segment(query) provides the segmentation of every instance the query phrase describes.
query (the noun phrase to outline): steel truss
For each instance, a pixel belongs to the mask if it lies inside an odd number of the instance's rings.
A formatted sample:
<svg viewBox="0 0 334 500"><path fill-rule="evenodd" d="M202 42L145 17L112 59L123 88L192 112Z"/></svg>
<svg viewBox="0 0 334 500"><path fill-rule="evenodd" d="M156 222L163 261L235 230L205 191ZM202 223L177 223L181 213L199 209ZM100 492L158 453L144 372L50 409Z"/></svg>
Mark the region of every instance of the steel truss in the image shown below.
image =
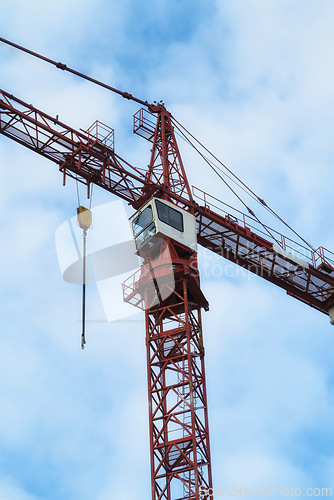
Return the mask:
<svg viewBox="0 0 334 500"><path fill-rule="evenodd" d="M133 298L140 294L145 300L147 363L151 459L152 500L196 500L209 498L200 494L212 488L208 421L201 311L201 306L207 309L208 304L200 289L198 276L196 254L192 253L177 258L178 249L175 242L167 241L170 250L171 264L161 258L167 253L160 249L160 257L145 263L142 267L139 279L133 282L133 289L124 288L126 301L133 303Z"/></svg>

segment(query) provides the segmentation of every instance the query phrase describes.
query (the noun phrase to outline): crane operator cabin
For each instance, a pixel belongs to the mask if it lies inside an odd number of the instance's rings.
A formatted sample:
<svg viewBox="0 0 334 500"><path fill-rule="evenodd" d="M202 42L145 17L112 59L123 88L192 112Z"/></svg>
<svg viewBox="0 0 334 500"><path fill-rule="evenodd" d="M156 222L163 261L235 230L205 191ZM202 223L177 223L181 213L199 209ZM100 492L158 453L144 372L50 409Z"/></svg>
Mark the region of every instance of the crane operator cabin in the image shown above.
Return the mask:
<svg viewBox="0 0 334 500"><path fill-rule="evenodd" d="M187 247L196 252L197 252L197 245L196 222L195 216L168 201L155 198L151 198L147 203L130 218L131 225L134 241L136 254L144 256L151 252L158 240L158 237L168 237Z"/></svg>

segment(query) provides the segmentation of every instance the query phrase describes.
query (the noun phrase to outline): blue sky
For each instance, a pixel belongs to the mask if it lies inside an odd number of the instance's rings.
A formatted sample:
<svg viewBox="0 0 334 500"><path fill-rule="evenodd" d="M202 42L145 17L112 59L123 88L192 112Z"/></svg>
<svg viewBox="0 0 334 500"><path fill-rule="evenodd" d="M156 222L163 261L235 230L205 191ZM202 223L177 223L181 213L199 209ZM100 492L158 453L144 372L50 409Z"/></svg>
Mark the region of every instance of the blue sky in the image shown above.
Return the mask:
<svg viewBox="0 0 334 500"><path fill-rule="evenodd" d="M56 3L14 0L1 8L0 35L150 101L162 99L174 115L317 248L320 244L334 250L334 237L331 229L333 169L334 74L332 64L334 6L328 1L275 0L153 1L60 0ZM74 215L77 201L73 182L64 188L56 166L0 136L0 205L2 213L0 254L2 264L0 329L0 498L6 500L142 500L150 497L144 322L140 313L129 322L88 323L88 344L83 353L80 348L80 287L63 282L58 267L54 236L59 225ZM203 289L210 303L210 312L204 314L204 327L214 483L216 487L272 485L297 488L334 487L333 418L334 414L333 329L325 316L286 296L284 292L256 277L223 266L223 277L202 273ZM146 166L149 158L149 144L131 133L132 117L138 106L1 45L0 49L1 87L74 127L86 129L97 118L115 128L117 152L134 165ZM227 201L231 194L184 149L185 165L190 182ZM95 318L104 316L96 288L91 287L88 294L88 317ZM110 201L109 194L95 190L93 205Z"/></svg>

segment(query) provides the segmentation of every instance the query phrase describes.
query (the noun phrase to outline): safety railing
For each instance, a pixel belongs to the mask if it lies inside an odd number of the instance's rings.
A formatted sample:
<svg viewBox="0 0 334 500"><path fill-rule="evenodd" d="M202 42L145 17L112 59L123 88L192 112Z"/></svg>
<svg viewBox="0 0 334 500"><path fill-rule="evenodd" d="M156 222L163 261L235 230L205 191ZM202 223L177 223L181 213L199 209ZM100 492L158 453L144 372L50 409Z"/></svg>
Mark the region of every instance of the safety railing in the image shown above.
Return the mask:
<svg viewBox="0 0 334 500"><path fill-rule="evenodd" d="M291 253L297 257L301 258L316 268L321 268L328 272L334 271L334 253L322 247L313 249L286 236L269 226L261 223L256 218L241 211L196 187L192 185L192 190L195 201L205 208L213 211L217 211L228 219L242 227L251 229L257 234L270 241L274 244L278 245L284 250Z"/></svg>
<svg viewBox="0 0 334 500"><path fill-rule="evenodd" d="M114 129L106 125L98 120L97 120L85 131L89 138L89 139L93 139L113 150L114 150Z"/></svg>

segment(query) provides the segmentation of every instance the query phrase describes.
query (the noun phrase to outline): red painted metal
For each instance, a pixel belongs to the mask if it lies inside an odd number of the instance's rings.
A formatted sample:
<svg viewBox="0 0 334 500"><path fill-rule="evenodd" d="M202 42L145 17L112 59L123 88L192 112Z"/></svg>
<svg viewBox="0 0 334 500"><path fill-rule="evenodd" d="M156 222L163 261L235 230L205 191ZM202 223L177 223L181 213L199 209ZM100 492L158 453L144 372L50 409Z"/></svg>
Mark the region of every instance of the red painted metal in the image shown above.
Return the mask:
<svg viewBox="0 0 334 500"><path fill-rule="evenodd" d="M127 201L136 209L143 205L148 198L153 195L172 199L175 203L196 215L198 230L198 242L227 259L261 276L287 291L287 293L326 314L334 302L334 265L321 248L312 253L293 241L290 249L286 237L272 230L275 240L258 227L254 227L254 219L240 212L232 215L219 209L218 205L220 201L197 189L200 204L195 202L186 179L169 114L162 105L156 105L151 114L141 110L134 116L134 132L153 142L149 171L134 167L117 155L113 149L86 132L78 131L7 93L0 90L0 133L58 164L65 182L67 175L87 184L88 191L90 183L96 184ZM299 266L286 255L277 253L274 245L301 258L307 263L308 267ZM162 147L162 132L166 144ZM153 113L158 113L158 118Z"/></svg>
<svg viewBox="0 0 334 500"><path fill-rule="evenodd" d="M16 98L4 91L0 91L0 133L54 162L58 164L63 176L64 183L67 176L75 178L88 185L93 182L130 203L134 206L141 206L142 188L148 184L145 180L145 172L132 166L116 154L113 148L102 142L89 131L78 131L59 121L58 117L53 117Z"/></svg>
<svg viewBox="0 0 334 500"><path fill-rule="evenodd" d="M201 318L201 307L208 308L208 304L200 289L196 253L190 251L170 240L162 241L158 258L149 258L132 280L123 286L124 300L145 309L150 433L152 490L152 500L197 500L209 497L201 495L201 491L208 491L212 485L205 374L203 337Z"/></svg>
<svg viewBox="0 0 334 500"><path fill-rule="evenodd" d="M286 243L290 240L279 233L271 231L275 239L271 238L258 227L253 227L255 220L245 214L235 213L236 217L219 209L216 199L197 189L201 205L195 203L188 184L170 120L170 116L163 105L157 105L153 111L159 115L155 124L153 120L156 116L141 109L134 117L134 131L153 142L151 158L148 172L134 167L116 154L114 150L89 132L77 131L54 118L14 97L6 92L0 90L0 133L58 164L65 182L67 175L87 184L87 190L92 182L127 201L135 208L139 208L152 195L168 198L196 215L198 230L198 242L202 245L282 288L294 297L326 314L334 302L334 280L333 263L326 256L321 248L314 252L305 253L305 248L292 241L292 249ZM299 265L289 257L290 252L305 261L308 266ZM276 248L288 251L289 254L278 253Z"/></svg>
<svg viewBox="0 0 334 500"><path fill-rule="evenodd" d="M145 310L150 431L152 500L198 500L201 496L201 485L207 492L212 486L212 481L205 377L203 340L201 318L201 306L208 310L208 304L200 288L196 253L167 238L159 243L159 251L154 247L142 266L138 280L132 279L132 287L124 284L125 300ZM134 130L153 143L146 180L162 187L160 197L171 201L173 194L184 200L181 206L194 214L192 195L175 137L170 115L162 104L155 125L150 114L141 112L135 117Z"/></svg>
<svg viewBox="0 0 334 500"><path fill-rule="evenodd" d="M277 233L273 236L254 231L251 220L243 214L242 221L228 213L219 213L207 205L207 196L201 205L194 201L186 176L176 141L170 115L162 104L150 105L148 114L141 111L134 117L134 131L152 142L151 158L147 171L132 166L114 152L113 147L102 141L97 133L77 131L5 92L0 90L0 133L58 164L64 180L69 176L87 184L94 183L125 200L135 208L139 208L153 195L173 202L196 216L198 239L200 244L284 289L291 295L326 314L334 302L334 286L333 267L320 249L308 258L289 251L287 238ZM201 485L206 492L212 486L205 382L204 353L201 318L201 308L208 309L208 304L200 289L196 254L167 238L162 244L167 247L172 258L169 263L163 261L163 248L159 257L149 255L138 276L123 286L125 300L146 310L146 338L147 342L151 448L152 500L199 500Z"/></svg>
<svg viewBox="0 0 334 500"><path fill-rule="evenodd" d="M114 134L114 129L101 122L97 120L85 131L91 141L96 141L106 146L114 151L115 147Z"/></svg>
<svg viewBox="0 0 334 500"><path fill-rule="evenodd" d="M52 65L61 70L69 72L79 77L113 92L116 93L126 99L134 101L140 104L148 107L150 109L155 107L151 105L148 102L138 98L127 92L122 91L93 78L81 73L76 70L69 67L65 64L60 62L57 62L40 54L26 48L8 40L0 37L0 41L28 54Z"/></svg>
<svg viewBox="0 0 334 500"><path fill-rule="evenodd" d="M146 179L154 184L163 188L161 197L167 199L174 195L174 200L185 209L194 213L192 192L188 182L175 136L170 114L162 104L156 106L159 111L157 119L152 113L142 109L137 112L134 117L134 132L153 143Z"/></svg>
<svg viewBox="0 0 334 500"><path fill-rule="evenodd" d="M334 301L334 275L333 262L328 258L326 259L324 250L321 248L315 251L310 250L275 232L276 237L274 243L263 236L267 236L263 231L261 236L253 231L251 225L252 218L244 215L241 221L227 213L223 215L216 213L206 204L197 208L197 221L198 243L234 263L286 290L288 294L326 314ZM278 235L283 244L278 245Z"/></svg>

